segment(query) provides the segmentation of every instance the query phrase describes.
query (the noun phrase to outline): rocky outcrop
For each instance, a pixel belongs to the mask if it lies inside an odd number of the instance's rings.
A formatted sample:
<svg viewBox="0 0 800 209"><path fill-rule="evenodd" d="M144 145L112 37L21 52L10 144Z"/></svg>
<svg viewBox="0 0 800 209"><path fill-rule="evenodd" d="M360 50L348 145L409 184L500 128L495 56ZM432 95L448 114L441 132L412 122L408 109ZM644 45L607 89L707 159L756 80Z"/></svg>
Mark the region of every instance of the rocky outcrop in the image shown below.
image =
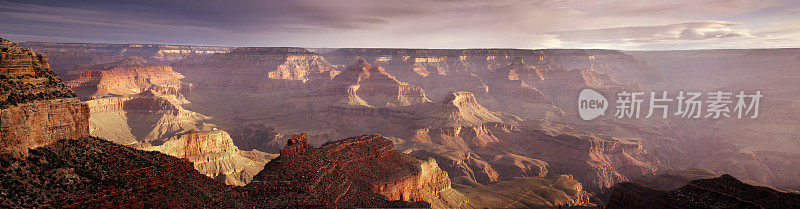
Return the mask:
<svg viewBox="0 0 800 209"><path fill-rule="evenodd" d="M516 125L520 119L512 115L499 112L491 111L479 104L473 94L468 92L450 92L450 94L441 102L424 106L418 110L419 114L427 116L426 120L422 121L422 124L434 127L447 127L470 126L479 126L488 123L504 123Z"/></svg>
<svg viewBox="0 0 800 209"><path fill-rule="evenodd" d="M780 192L770 188L745 184L732 176L726 174L716 178L694 180L682 187L671 191L663 191L632 182L626 182L615 185L608 203L607 208L793 208L800 207L800 194Z"/></svg>
<svg viewBox="0 0 800 209"><path fill-rule="evenodd" d="M228 133L217 129L214 124L203 122L210 117L182 108L180 95L162 94L153 90L130 96L122 96L94 99L87 102L91 112L89 120L90 129L92 134L123 145L129 145L138 149L157 151L174 156L189 159L201 173L230 185L245 185L256 174L262 169L264 164L272 158L269 154L257 151L246 153L234 145L233 141Z"/></svg>
<svg viewBox="0 0 800 209"><path fill-rule="evenodd" d="M475 147L485 147L500 141L493 132L513 130L517 128L518 123L521 119L513 115L488 110L477 102L473 94L468 92L452 92L442 102L426 104L413 111L424 119L417 122L422 128L415 130L413 134L407 137L409 140L431 142L457 149L468 150Z"/></svg>
<svg viewBox="0 0 800 209"><path fill-rule="evenodd" d="M447 199L459 194L452 191L451 184L446 172L442 171L434 160L418 160L395 150L391 141L379 136L363 136L327 143L318 148L309 147L304 134L292 136L288 141L280 156L266 164L264 170L255 177L253 182L244 187L247 194L258 194L262 196L252 199L255 203L260 199L278 199L280 203L273 202L266 207L294 207L311 206L342 207L385 207L398 206L399 201L411 202L413 206L453 207L462 202L448 202ZM276 185L283 185L284 190L279 192L270 189Z"/></svg>
<svg viewBox="0 0 800 209"><path fill-rule="evenodd" d="M17 104L50 99L69 98L74 98L75 94L67 87L63 83L60 78L51 71L46 54L37 53L27 48L23 48L14 43L4 39L0 39L0 108L5 108Z"/></svg>
<svg viewBox="0 0 800 209"><path fill-rule="evenodd" d="M381 66L374 66L363 60L349 66L345 70L320 89L315 95L321 95L337 97L341 97L337 103L342 105L351 106L384 107L398 107L416 105L431 101L426 98L424 91L421 88L412 86L406 83L398 81L395 77L388 73Z"/></svg>
<svg viewBox="0 0 800 209"><path fill-rule="evenodd" d="M4 39L0 39L0 91L0 134L0 154L9 154L16 157L23 157L28 155L28 149L45 146L61 139L76 139L89 136L88 108L77 99L74 94L50 69L46 56L34 52Z"/></svg>
<svg viewBox="0 0 800 209"><path fill-rule="evenodd" d="M435 159L437 163L452 178L464 178L474 182L483 183L495 182L499 180L499 175L490 164L484 161L477 155L473 153L453 149L435 144L412 143L408 142L402 142L397 145L402 148L410 155L420 159L429 158Z"/></svg>
<svg viewBox="0 0 800 209"><path fill-rule="evenodd" d="M194 167L202 174L224 182L229 185L236 185L243 186L253 178L263 167L267 160L275 157L262 153L247 153L250 155L242 155L241 151L234 145L233 141L228 133L222 130L204 131L198 131L193 129L184 133L177 135L165 140L159 145L154 146L151 144L139 144L132 146L138 149L152 151L156 151L180 158L184 158L194 163ZM259 155L267 157L265 159Z"/></svg>
<svg viewBox="0 0 800 209"><path fill-rule="evenodd" d="M91 70L84 71L77 79L67 82L67 85L73 89L82 99L92 99L110 96L128 96L144 92L153 89L165 92L179 92L184 88L189 88L182 84L181 80L184 76L172 70L172 67L166 66L157 66L149 64L141 58L135 57L130 57L111 63L87 67Z"/></svg>

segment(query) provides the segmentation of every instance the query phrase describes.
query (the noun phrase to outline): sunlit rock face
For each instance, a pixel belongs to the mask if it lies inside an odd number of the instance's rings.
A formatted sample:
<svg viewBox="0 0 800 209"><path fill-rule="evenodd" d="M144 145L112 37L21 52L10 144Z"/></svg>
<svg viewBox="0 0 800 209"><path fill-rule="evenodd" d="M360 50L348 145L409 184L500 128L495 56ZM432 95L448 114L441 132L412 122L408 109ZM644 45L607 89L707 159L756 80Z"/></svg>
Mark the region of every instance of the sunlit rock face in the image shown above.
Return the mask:
<svg viewBox="0 0 800 209"><path fill-rule="evenodd" d="M112 63L87 67L89 70L83 72L77 79L69 81L67 85L74 89L81 98L88 99L99 98L118 95L123 96L141 93L151 89L176 93L183 88L189 88L183 85L180 80L184 78L181 74L173 71L171 67L167 66L157 66L149 64L141 58L135 57L129 57Z"/></svg>
<svg viewBox="0 0 800 209"><path fill-rule="evenodd" d="M194 167L202 174L224 182L229 185L237 185L241 186L251 181L253 177L263 168L265 161L250 156L257 153L247 153L239 149L233 143L233 141L228 133L220 130L206 131L199 131L192 129L163 141L146 144L139 144L132 146L138 149L152 151L156 151L180 158L185 158L194 163ZM273 158L275 156L266 155L266 160ZM157 143L161 145L152 145Z"/></svg>
<svg viewBox="0 0 800 209"><path fill-rule="evenodd" d="M89 136L88 121L88 107L79 101L75 95L50 69L47 56L35 52L4 39L0 39L0 83L0 128L0 154L22 157L27 156L29 149L45 146L62 139L77 139Z"/></svg>

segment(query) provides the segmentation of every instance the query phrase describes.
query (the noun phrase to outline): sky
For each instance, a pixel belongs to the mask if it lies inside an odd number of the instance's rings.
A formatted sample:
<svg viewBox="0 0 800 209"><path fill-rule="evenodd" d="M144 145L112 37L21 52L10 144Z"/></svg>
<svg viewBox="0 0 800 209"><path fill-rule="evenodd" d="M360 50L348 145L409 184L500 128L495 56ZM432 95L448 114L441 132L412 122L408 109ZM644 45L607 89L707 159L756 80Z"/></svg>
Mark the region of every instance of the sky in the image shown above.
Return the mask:
<svg viewBox="0 0 800 209"><path fill-rule="evenodd" d="M800 0L616 0L598 1L576 0L284 0L227 0L223 1L201 0L0 0L0 36L17 42L30 41L93 43L144 43L234 46L287 46L317 48L369 47L400 48L590 48L634 50L650 50L800 47Z"/></svg>

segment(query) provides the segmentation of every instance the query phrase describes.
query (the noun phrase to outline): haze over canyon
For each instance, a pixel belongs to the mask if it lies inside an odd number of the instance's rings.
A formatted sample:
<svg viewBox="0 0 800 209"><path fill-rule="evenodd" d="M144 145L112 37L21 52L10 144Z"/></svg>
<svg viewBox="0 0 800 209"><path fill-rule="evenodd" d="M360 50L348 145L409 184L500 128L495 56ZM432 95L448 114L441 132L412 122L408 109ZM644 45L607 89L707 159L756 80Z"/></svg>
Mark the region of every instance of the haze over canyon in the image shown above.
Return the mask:
<svg viewBox="0 0 800 209"><path fill-rule="evenodd" d="M685 51L631 51L588 49L426 49L358 48L238 47L143 44L101 44L26 42L18 44L2 39L0 111L2 165L0 204L4 207L208 207L215 208L336 207L533 208L541 207L626 208L649 207L711 207L715 205L776 208L800 206L800 122L800 86L794 83L800 76L800 49L689 50ZM679 117L619 118L612 116L618 92L711 91L759 91L764 95L757 118L688 119ZM590 88L609 98L607 115L586 122L578 116L578 93Z"/></svg>

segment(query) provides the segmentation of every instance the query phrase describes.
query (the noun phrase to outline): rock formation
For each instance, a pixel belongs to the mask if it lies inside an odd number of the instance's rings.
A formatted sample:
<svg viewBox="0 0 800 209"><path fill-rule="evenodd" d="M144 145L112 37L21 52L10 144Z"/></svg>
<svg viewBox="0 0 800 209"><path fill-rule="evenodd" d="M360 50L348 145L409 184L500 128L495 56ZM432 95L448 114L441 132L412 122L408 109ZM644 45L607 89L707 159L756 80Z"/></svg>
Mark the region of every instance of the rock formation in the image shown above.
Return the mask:
<svg viewBox="0 0 800 209"><path fill-rule="evenodd" d="M499 142L497 138L491 131L513 130L521 119L515 116L499 112L490 111L479 104L472 93L466 92L452 92L442 102L429 104L421 107L415 110L416 114L425 118L417 123L423 128L415 130L409 140L433 142L454 148L467 150L471 147L484 147L492 143Z"/></svg>
<svg viewBox="0 0 800 209"><path fill-rule="evenodd" d="M18 157L25 157L28 153L28 149L44 146L61 139L75 139L89 136L88 108L77 99L75 95L50 69L47 56L36 53L4 39L0 39L0 99L0 150L0 154L8 154Z"/></svg>
<svg viewBox="0 0 800 209"><path fill-rule="evenodd" d="M258 151L254 151L250 153L240 150L234 145L232 140L228 133L220 130L204 131L198 131L193 129L164 140L158 145L152 145L151 143L137 144L133 146L138 149L152 151L156 151L180 158L188 159L200 173L210 177L224 182L229 185L244 185L252 179L263 167L266 162L275 157Z"/></svg>
<svg viewBox="0 0 800 209"><path fill-rule="evenodd" d="M157 66L149 64L141 58L135 57L129 57L112 63L90 66L88 70L83 71L77 79L69 81L67 85L73 89L83 99L92 99L110 96L124 96L133 95L153 89L159 91L174 92L176 93L188 87L183 85L180 80L184 78L181 74L173 71L171 67L167 66Z"/></svg>
<svg viewBox="0 0 800 209"><path fill-rule="evenodd" d="M280 156L269 162L261 172L243 190L253 203L244 202L242 206L262 201L271 200L266 207L309 207L313 206L332 207L382 207L403 206L401 201L410 202L414 206L454 207L463 202L463 196L453 190L446 172L442 171L434 160L418 160L395 150L391 141L375 135L354 137L324 144L319 149L309 146L304 134L291 136Z"/></svg>
<svg viewBox="0 0 800 209"><path fill-rule="evenodd" d="M326 96L343 97L338 99L337 103L346 106L387 107L398 107L415 105L430 102L425 96L424 91L420 88L398 81L395 77L388 73L381 66L374 66L362 60L354 64L347 67L344 71L322 87L314 96L322 95Z"/></svg>

